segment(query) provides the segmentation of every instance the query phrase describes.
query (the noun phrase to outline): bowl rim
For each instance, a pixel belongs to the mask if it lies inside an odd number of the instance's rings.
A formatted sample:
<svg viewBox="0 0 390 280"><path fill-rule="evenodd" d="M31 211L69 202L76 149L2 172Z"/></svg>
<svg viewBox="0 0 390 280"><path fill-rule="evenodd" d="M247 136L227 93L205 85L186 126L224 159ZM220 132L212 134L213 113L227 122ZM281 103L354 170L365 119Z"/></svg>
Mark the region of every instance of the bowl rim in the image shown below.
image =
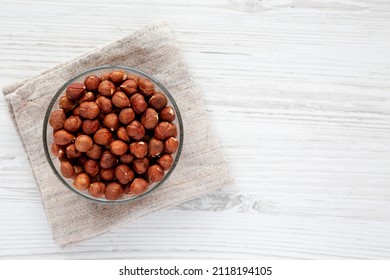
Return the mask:
<svg viewBox="0 0 390 280"><path fill-rule="evenodd" d="M170 92L157 79L150 75L137 69L130 67L118 65L105 65L101 66L90 68L67 80L56 92L50 101L46 111L43 123L43 134L42 134L44 150L47 161L57 178L69 189L87 199L94 202L110 204L116 204L134 201L143 197L155 190L165 182L170 176L174 170L178 162L182 152L184 135L183 124L179 108ZM57 170L50 156L47 134L48 130L48 121L52 110L58 98L70 84L82 77L95 71L106 70L113 70L115 69L119 69L132 72L144 77L150 80L160 88L168 98L174 108L179 126L179 130L180 140L178 150L177 149L175 159L171 167L160 182L157 182L156 185L140 195L134 197L130 197L126 199L110 200L92 197L76 189L68 184Z"/></svg>

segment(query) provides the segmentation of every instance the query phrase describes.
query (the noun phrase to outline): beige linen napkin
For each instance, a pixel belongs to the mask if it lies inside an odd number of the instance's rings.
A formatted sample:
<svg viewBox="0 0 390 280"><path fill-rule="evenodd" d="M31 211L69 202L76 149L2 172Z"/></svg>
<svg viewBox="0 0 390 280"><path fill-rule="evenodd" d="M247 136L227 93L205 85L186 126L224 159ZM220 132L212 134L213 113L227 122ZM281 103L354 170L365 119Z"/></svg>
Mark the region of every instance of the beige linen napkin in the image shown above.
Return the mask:
<svg viewBox="0 0 390 280"><path fill-rule="evenodd" d="M122 223L129 222L164 208L174 206L199 196L205 195L231 183L231 177L219 144L209 127L204 106L200 92L192 80L184 60L172 33L165 23L152 25L108 45L50 69L35 77L11 85L3 89L6 101L27 153L40 191L54 240L63 248L105 232ZM171 92L181 112L184 126L184 141L182 155L175 170L164 185L143 198L130 203L108 205L92 202L79 196L62 185L50 169L45 157L42 139L42 130L45 111L52 97L60 86L70 78L87 69L102 65L122 65L136 68L154 76Z"/></svg>

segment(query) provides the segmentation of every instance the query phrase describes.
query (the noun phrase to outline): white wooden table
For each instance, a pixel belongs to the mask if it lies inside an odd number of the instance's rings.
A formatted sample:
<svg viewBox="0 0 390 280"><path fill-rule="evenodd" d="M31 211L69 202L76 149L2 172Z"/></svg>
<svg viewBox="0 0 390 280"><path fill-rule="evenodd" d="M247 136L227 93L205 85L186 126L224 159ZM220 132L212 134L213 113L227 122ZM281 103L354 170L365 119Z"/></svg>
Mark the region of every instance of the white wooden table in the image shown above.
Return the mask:
<svg viewBox="0 0 390 280"><path fill-rule="evenodd" d="M54 244L29 164L6 108L4 97L0 95L0 258L125 258L129 259L182 258L286 258L291 259L390 258L390 1L350 0L320 1L288 0L263 0L169 1L80 0L42 1L0 0L0 86L19 80L125 35L147 24L160 20L168 21L175 33L196 80L203 90L208 113L220 140L236 181L234 185L210 196L192 201L119 228L73 248L62 250Z"/></svg>

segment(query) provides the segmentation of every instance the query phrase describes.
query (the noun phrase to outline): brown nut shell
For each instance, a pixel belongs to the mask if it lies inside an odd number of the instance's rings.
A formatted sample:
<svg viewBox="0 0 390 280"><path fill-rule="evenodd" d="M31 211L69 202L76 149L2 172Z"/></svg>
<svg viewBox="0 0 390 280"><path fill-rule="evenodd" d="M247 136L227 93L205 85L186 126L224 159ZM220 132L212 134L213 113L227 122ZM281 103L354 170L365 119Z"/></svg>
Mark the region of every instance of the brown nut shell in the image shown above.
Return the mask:
<svg viewBox="0 0 390 280"><path fill-rule="evenodd" d="M117 84L122 82L126 80L127 76L127 75L124 71L120 70L116 70L114 71L113 71L109 74L109 78L112 82Z"/></svg>
<svg viewBox="0 0 390 280"><path fill-rule="evenodd" d="M81 128L83 122L82 121L80 117L76 116L71 116L65 120L64 125L64 129L70 132L75 132Z"/></svg>
<svg viewBox="0 0 390 280"><path fill-rule="evenodd" d="M135 118L135 113L133 109L131 108L126 108L122 110L121 111L119 114L119 120L122 124L127 125L131 123Z"/></svg>
<svg viewBox="0 0 390 280"><path fill-rule="evenodd" d="M114 180L115 176L115 168L111 168L105 169L101 168L99 174L100 179L107 181L111 181Z"/></svg>
<svg viewBox="0 0 390 280"><path fill-rule="evenodd" d="M121 108L125 108L130 106L130 102L129 99L124 92L118 91L112 96L112 102L116 107Z"/></svg>
<svg viewBox="0 0 390 280"><path fill-rule="evenodd" d="M178 147L178 141L177 139L173 137L168 137L164 142L164 152L167 153L171 154L175 153Z"/></svg>
<svg viewBox="0 0 390 280"><path fill-rule="evenodd" d="M149 154L151 157L155 157L160 155L163 151L164 147L164 143L162 141L155 138L152 138L148 143Z"/></svg>
<svg viewBox="0 0 390 280"><path fill-rule="evenodd" d="M120 184L116 182L112 182L106 186L105 193L105 195L106 199L111 200L115 200L120 198L123 194L123 190Z"/></svg>
<svg viewBox="0 0 390 280"><path fill-rule="evenodd" d="M130 186L130 193L134 194L135 195L139 195L145 192L147 189L149 185L149 183L143 179L141 178L137 178L136 177Z"/></svg>
<svg viewBox="0 0 390 280"><path fill-rule="evenodd" d="M71 99L76 100L80 98L85 92L86 87L85 86L83 83L73 83L67 87L66 91L66 95Z"/></svg>
<svg viewBox="0 0 390 280"><path fill-rule="evenodd" d="M166 96L163 93L159 92L155 92L151 97L148 102L149 106L153 108L157 111L160 111L167 106L168 101Z"/></svg>
<svg viewBox="0 0 390 280"><path fill-rule="evenodd" d="M111 153L112 152L105 150L107 151L104 151L100 159L100 165L101 167L106 169L111 168L117 165L118 164L118 160L115 156L115 155Z"/></svg>
<svg viewBox="0 0 390 280"><path fill-rule="evenodd" d="M51 150L52 154L58 158L60 160L62 160L64 158L66 151L65 153L65 149L64 147L57 144L53 142L51 146Z"/></svg>
<svg viewBox="0 0 390 280"><path fill-rule="evenodd" d="M129 96L137 92L138 83L134 80L126 80L126 81L122 83L120 87L121 91L125 92L128 96Z"/></svg>
<svg viewBox="0 0 390 280"><path fill-rule="evenodd" d="M140 142L134 142L130 144L130 150L131 154L132 154L137 158L144 158L146 155L148 151L148 145L147 143L143 141L138 141Z"/></svg>
<svg viewBox="0 0 390 280"><path fill-rule="evenodd" d="M94 197L99 198L103 196L105 192L106 186L104 183L100 182L95 182L91 184L88 190L89 194Z"/></svg>
<svg viewBox="0 0 390 280"><path fill-rule="evenodd" d="M85 173L79 173L75 178L73 184L76 189L80 190L84 190L88 189L88 188L90 184L90 177Z"/></svg>
<svg viewBox="0 0 390 280"><path fill-rule="evenodd" d="M124 127L119 127L117 131L117 135L118 139L123 141L125 142L129 142L130 140L130 139L127 133L127 129Z"/></svg>
<svg viewBox="0 0 390 280"><path fill-rule="evenodd" d="M145 158L139 159L134 159L132 163L133 167L133 171L138 174L142 174L146 173L147 170L149 166L149 160L146 156Z"/></svg>
<svg viewBox="0 0 390 280"><path fill-rule="evenodd" d="M164 170L158 165L153 165L149 167L147 171L147 175L150 181L153 182L157 182L161 181L164 176Z"/></svg>
<svg viewBox="0 0 390 280"><path fill-rule="evenodd" d="M79 166L80 165L76 165L74 166L75 176L76 176L84 172L84 171L83 167Z"/></svg>
<svg viewBox="0 0 390 280"><path fill-rule="evenodd" d="M112 101L108 98L104 96L99 96L96 100L97 105L98 105L102 112L107 114L112 112Z"/></svg>
<svg viewBox="0 0 390 280"><path fill-rule="evenodd" d="M141 119L141 123L143 124L146 129L154 129L157 125L159 120L158 113L152 108L148 108L143 114Z"/></svg>
<svg viewBox="0 0 390 280"><path fill-rule="evenodd" d="M73 165L68 161L62 161L60 167L61 174L66 178L73 178L75 175L75 171Z"/></svg>
<svg viewBox="0 0 390 280"><path fill-rule="evenodd" d="M154 131L155 133L155 137L161 140L163 140L169 137L176 137L177 135L177 129L175 124L167 122L160 122L156 127Z"/></svg>
<svg viewBox="0 0 390 280"><path fill-rule="evenodd" d="M64 110L60 109L52 112L51 113L48 121L50 126L55 130L59 130L59 129L63 128L64 124L66 120L66 116Z"/></svg>
<svg viewBox="0 0 390 280"><path fill-rule="evenodd" d="M80 116L87 119L94 119L99 115L100 111L100 109L98 105L94 102L82 102L79 107L80 112Z"/></svg>
<svg viewBox="0 0 390 280"><path fill-rule="evenodd" d="M100 145L109 145L112 141L112 136L111 132L107 129L105 128L101 128L94 134L93 139L94 142Z"/></svg>
<svg viewBox="0 0 390 280"><path fill-rule="evenodd" d="M174 109L170 106L168 106L161 110L159 116L161 121L173 122L175 119L175 113Z"/></svg>
<svg viewBox="0 0 390 280"><path fill-rule="evenodd" d="M101 83L101 79L97 76L95 75L91 75L85 78L87 79L84 80L84 84L87 90L92 91L97 91L100 83Z"/></svg>
<svg viewBox="0 0 390 280"><path fill-rule="evenodd" d="M135 157L131 154L125 154L120 157L120 162L124 164L129 164L133 161Z"/></svg>
<svg viewBox="0 0 390 280"><path fill-rule="evenodd" d="M88 119L83 121L82 128L83 133L88 134L93 134L97 132L97 131L100 127L100 123L97 119L91 120Z"/></svg>
<svg viewBox="0 0 390 280"><path fill-rule="evenodd" d="M138 86L141 92L142 93L146 96L149 96L154 93L154 84L149 80L145 78L139 78L138 82Z"/></svg>
<svg viewBox="0 0 390 280"><path fill-rule="evenodd" d="M103 118L103 122L104 126L106 126L109 130L114 131L118 129L119 127L119 119L117 114L115 113L109 113Z"/></svg>
<svg viewBox="0 0 390 280"><path fill-rule="evenodd" d="M114 84L110 81L108 80L104 80L99 84L98 91L101 95L106 96L112 96L116 90L116 88Z"/></svg>
<svg viewBox="0 0 390 280"><path fill-rule="evenodd" d="M138 93L135 94L130 97L130 102L133 109L136 114L140 114L144 112L148 107L148 106L145 100L144 96Z"/></svg>
<svg viewBox="0 0 390 280"><path fill-rule="evenodd" d="M70 111L71 110L76 106L76 102L65 95L61 97L59 103L59 107L65 111L66 112Z"/></svg>
<svg viewBox="0 0 390 280"><path fill-rule="evenodd" d="M126 153L128 149L128 145L124 142L120 140L115 140L110 143L110 148L111 152L115 155L121 156Z"/></svg>
<svg viewBox="0 0 390 280"><path fill-rule="evenodd" d="M56 131L53 136L53 139L56 144L61 145L66 145L72 142L75 138L75 136L67 131L62 129L57 131Z"/></svg>
<svg viewBox="0 0 390 280"><path fill-rule="evenodd" d="M90 159L88 159L84 164L84 166L83 166L86 173L93 177L97 176L99 173L99 164L96 160Z"/></svg>
<svg viewBox="0 0 390 280"><path fill-rule="evenodd" d="M88 151L87 150L86 154L89 158L97 160L97 159L101 158L103 151L102 147L101 146L97 144L93 144L92 148Z"/></svg>
<svg viewBox="0 0 390 280"><path fill-rule="evenodd" d="M132 122L126 127L128 135L135 140L139 140L143 138L145 134L145 129L143 125L139 122L135 120L135 121Z"/></svg>
<svg viewBox="0 0 390 280"><path fill-rule="evenodd" d="M164 154L157 160L158 164L162 167L163 170L169 170L171 167L173 163L173 157L169 154Z"/></svg>
<svg viewBox="0 0 390 280"><path fill-rule="evenodd" d="M134 179L134 173L130 168L130 167L124 164L119 164L115 169L115 176L120 183L122 184L126 184L130 182Z"/></svg>
<svg viewBox="0 0 390 280"><path fill-rule="evenodd" d="M77 102L80 103L86 102L90 102L95 100L95 94L93 92L89 91L87 92L79 98Z"/></svg>
<svg viewBox="0 0 390 280"><path fill-rule="evenodd" d="M67 157L73 159L81 156L82 153L76 149L76 147L74 143L69 144L66 148L66 153Z"/></svg>
<svg viewBox="0 0 390 280"><path fill-rule="evenodd" d="M89 151L92 147L93 146L93 142L91 138L89 136L85 135L81 135L76 138L75 143L76 149L81 152L85 152Z"/></svg>

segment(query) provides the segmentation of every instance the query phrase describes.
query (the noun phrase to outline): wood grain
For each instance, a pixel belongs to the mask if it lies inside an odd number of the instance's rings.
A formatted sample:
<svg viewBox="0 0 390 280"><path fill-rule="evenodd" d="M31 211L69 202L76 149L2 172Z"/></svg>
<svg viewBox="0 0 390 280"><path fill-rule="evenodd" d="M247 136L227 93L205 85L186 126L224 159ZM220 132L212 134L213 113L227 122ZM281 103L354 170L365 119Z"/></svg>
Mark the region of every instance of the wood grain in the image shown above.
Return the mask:
<svg viewBox="0 0 390 280"><path fill-rule="evenodd" d="M390 3L386 1L318 1L302 0L254 1L227 0L205 1L122 1L108 2L103 0L85 1L12 1L0 0L0 86L37 74L63 61L105 44L147 24L161 19L168 21L175 33L197 83L201 86L211 123L218 134L236 181L234 186L209 196L200 198L125 226L70 249L60 250L53 242L33 176L21 143L11 122L3 96L0 97L0 258L90 258L97 259L118 258L135 259L182 258L345 259L384 259L390 257L390 151L388 143L390 139Z"/></svg>

